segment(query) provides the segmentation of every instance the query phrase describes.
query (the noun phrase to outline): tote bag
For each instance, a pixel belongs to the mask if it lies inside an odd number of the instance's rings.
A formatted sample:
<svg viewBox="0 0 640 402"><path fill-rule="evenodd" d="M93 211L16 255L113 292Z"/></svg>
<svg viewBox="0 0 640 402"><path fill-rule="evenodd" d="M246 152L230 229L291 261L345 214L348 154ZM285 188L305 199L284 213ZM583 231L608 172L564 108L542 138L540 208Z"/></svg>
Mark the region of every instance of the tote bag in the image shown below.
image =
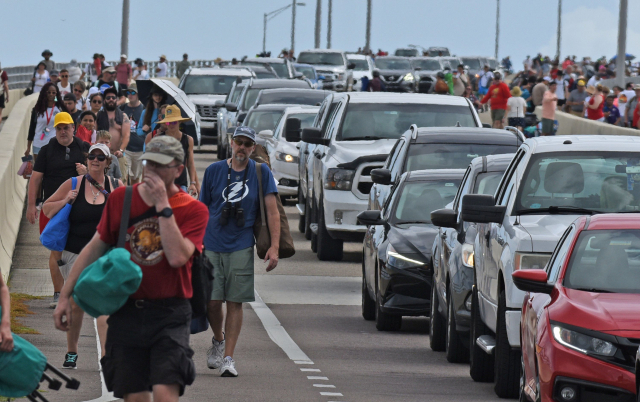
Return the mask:
<svg viewBox="0 0 640 402"><path fill-rule="evenodd" d="M69 217L73 203L67 203L46 225L40 237L41 243L48 249L54 251L63 251L66 245L67 240L70 227ZM77 178L72 176L72 190L75 190L77 185Z"/></svg>

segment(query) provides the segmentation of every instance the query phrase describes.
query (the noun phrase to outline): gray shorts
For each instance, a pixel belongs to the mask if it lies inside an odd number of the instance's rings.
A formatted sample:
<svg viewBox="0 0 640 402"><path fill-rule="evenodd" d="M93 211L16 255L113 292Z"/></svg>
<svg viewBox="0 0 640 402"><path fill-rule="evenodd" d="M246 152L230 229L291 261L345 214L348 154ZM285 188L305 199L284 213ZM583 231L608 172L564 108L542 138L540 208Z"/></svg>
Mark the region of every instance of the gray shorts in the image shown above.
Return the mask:
<svg viewBox="0 0 640 402"><path fill-rule="evenodd" d="M251 302L255 301L254 286L254 253L253 246L245 249L229 253L222 253L205 250L205 254L214 266L214 280L211 300L216 300L229 301L238 303Z"/></svg>
<svg viewBox="0 0 640 402"><path fill-rule="evenodd" d="M554 127L554 120L543 118L541 119L542 125L542 133L548 135L553 135Z"/></svg>
<svg viewBox="0 0 640 402"><path fill-rule="evenodd" d="M68 251L64 250L61 257L62 265L59 266L60 271L65 281L66 282L72 267L79 255Z"/></svg>
<svg viewBox="0 0 640 402"><path fill-rule="evenodd" d="M141 157L144 152L134 152L126 150L125 157L127 162L128 168L128 176L135 180L139 180L142 175L142 162Z"/></svg>

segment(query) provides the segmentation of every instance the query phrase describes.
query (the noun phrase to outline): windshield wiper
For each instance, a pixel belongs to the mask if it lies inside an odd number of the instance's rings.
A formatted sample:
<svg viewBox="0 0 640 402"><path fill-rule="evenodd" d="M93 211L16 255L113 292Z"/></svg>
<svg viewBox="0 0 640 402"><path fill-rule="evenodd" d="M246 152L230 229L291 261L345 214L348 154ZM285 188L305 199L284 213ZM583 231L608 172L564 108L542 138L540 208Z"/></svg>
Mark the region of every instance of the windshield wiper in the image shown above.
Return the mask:
<svg viewBox="0 0 640 402"><path fill-rule="evenodd" d="M429 224L430 222L415 220L417 221L399 221L395 223L397 224Z"/></svg>
<svg viewBox="0 0 640 402"><path fill-rule="evenodd" d="M551 206L546 208L532 209L526 209L517 211L518 215L541 213L547 212L551 214L568 213L580 213L592 215L602 213L602 211L588 209L579 207L571 206Z"/></svg>
<svg viewBox="0 0 640 402"><path fill-rule="evenodd" d="M363 136L359 137L352 137L344 138L343 141L347 141L364 140L373 140L386 139L385 137L371 136Z"/></svg>
<svg viewBox="0 0 640 402"><path fill-rule="evenodd" d="M576 288L575 290L597 293L616 293L614 292L609 290L594 288Z"/></svg>

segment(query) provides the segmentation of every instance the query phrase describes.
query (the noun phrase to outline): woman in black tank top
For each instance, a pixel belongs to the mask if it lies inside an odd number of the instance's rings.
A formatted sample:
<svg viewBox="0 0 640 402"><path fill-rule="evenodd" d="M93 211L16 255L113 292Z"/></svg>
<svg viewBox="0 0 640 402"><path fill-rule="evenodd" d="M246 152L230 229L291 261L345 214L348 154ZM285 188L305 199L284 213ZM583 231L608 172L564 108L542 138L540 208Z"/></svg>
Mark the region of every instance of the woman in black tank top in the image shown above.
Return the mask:
<svg viewBox="0 0 640 402"><path fill-rule="evenodd" d="M73 264L82 250L91 240L94 236L109 194L115 187L122 186L122 182L105 174L111 162L109 148L103 144L96 144L90 148L87 159L88 173L84 176L78 176L76 189L72 191L72 179L67 180L43 205L43 213L50 218L60 211L67 203L73 202L69 218L70 228L65 248L62 254L62 259L58 263L59 267L64 278L66 280ZM68 351L63 362L63 368L75 368L78 355L78 342L82 323L83 311L72 301L72 324L67 336ZM104 345L106 341L106 317L98 317L98 328L104 356Z"/></svg>

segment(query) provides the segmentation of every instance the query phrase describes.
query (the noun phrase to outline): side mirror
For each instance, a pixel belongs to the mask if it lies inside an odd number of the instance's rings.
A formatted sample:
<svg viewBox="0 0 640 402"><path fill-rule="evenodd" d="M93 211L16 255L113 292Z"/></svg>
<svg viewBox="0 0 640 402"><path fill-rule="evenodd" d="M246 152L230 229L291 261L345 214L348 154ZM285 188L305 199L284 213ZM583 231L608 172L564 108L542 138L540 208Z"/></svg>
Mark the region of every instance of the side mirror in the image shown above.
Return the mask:
<svg viewBox="0 0 640 402"><path fill-rule="evenodd" d="M245 113L241 114L239 114L237 118L237 122L240 123L242 123L245 119L247 114Z"/></svg>
<svg viewBox="0 0 640 402"><path fill-rule="evenodd" d="M504 219L504 215L506 210L506 206L501 206L495 205L495 198L491 195L467 194L462 199L462 205L461 214L462 220L467 222L484 223L502 223Z"/></svg>
<svg viewBox="0 0 640 402"><path fill-rule="evenodd" d="M300 79L304 77L303 73L299 72L295 72L294 77L298 79Z"/></svg>
<svg viewBox="0 0 640 402"><path fill-rule="evenodd" d="M523 291L528 292L551 294L553 289L553 285L548 284L548 277L546 271L543 269L528 269L526 270L518 270L512 273L512 278L514 283L517 288Z"/></svg>
<svg viewBox="0 0 640 402"><path fill-rule="evenodd" d="M317 128L305 128L302 130L301 139L303 141L311 144L322 145L329 145L329 139L323 138L321 130Z"/></svg>
<svg viewBox="0 0 640 402"><path fill-rule="evenodd" d="M488 123L483 123L482 126L484 128L492 128L492 125Z"/></svg>
<svg viewBox="0 0 640 402"><path fill-rule="evenodd" d="M301 123L300 119L296 118L288 118L285 123L285 137L287 141L293 143L300 142L301 138Z"/></svg>
<svg viewBox="0 0 640 402"><path fill-rule="evenodd" d="M361 224L369 226L372 225L382 225L387 222L381 217L381 211L377 210L368 210L362 212L357 215L357 221Z"/></svg>
<svg viewBox="0 0 640 402"><path fill-rule="evenodd" d="M258 135L259 136L266 139L273 137L273 130L263 130L259 132Z"/></svg>
<svg viewBox="0 0 640 402"><path fill-rule="evenodd" d="M317 78L317 80L324 80L326 79L324 75L319 75Z"/></svg>
<svg viewBox="0 0 640 402"><path fill-rule="evenodd" d="M446 209L442 209L436 210L431 212L431 221L433 225L441 227L450 228L457 228L458 224L457 223L457 216L456 212L451 209L444 208Z"/></svg>
<svg viewBox="0 0 640 402"><path fill-rule="evenodd" d="M347 69L351 70L355 69L356 66L355 63L352 62L347 64Z"/></svg>
<svg viewBox="0 0 640 402"><path fill-rule="evenodd" d="M228 111L235 112L237 111L237 104L233 103L227 103L226 102L225 107Z"/></svg>
<svg viewBox="0 0 640 402"><path fill-rule="evenodd" d="M391 183L391 174L390 170L386 169L373 169L370 174L372 182L377 184L386 185L390 185Z"/></svg>
<svg viewBox="0 0 640 402"><path fill-rule="evenodd" d="M216 100L214 104L217 108L223 107L225 105L224 100Z"/></svg>

